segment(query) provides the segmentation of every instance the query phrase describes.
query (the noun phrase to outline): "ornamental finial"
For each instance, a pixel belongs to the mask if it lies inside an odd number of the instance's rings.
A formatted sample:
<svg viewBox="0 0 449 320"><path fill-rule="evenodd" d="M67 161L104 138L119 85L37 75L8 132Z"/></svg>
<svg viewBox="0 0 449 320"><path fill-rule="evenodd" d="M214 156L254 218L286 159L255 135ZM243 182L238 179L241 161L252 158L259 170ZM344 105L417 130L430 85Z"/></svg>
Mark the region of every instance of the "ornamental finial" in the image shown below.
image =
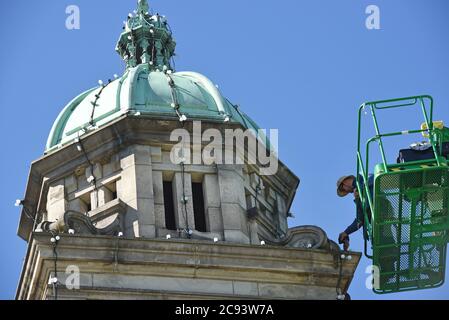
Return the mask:
<svg viewBox="0 0 449 320"><path fill-rule="evenodd" d="M149 14L149 6L147 0L138 0L138 9L134 11L134 15L130 13L124 23L123 31L116 46L116 50L126 63L127 68L132 68L142 64L147 64L151 70L162 70L165 68L171 69L171 60L174 55L176 44L172 36L172 33L165 16L153 15Z"/></svg>
<svg viewBox="0 0 449 320"><path fill-rule="evenodd" d="M144 13L144 14L148 12L149 10L149 6L147 0L138 0L138 12L140 13Z"/></svg>

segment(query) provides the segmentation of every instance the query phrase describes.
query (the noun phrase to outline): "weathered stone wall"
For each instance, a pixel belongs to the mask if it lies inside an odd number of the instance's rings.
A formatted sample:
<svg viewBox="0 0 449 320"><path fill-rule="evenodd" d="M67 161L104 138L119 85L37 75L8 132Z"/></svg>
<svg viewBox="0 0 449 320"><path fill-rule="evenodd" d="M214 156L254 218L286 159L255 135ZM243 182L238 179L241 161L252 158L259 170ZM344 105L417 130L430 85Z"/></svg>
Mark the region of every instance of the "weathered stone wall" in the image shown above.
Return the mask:
<svg viewBox="0 0 449 320"><path fill-rule="evenodd" d="M260 237L277 239L284 236L287 230L287 214L285 190L268 177L262 179L248 165L185 165L185 174L181 173L181 166L171 162L170 153L167 147L134 144L104 159L100 162L94 162L92 167L79 167L77 171L57 181L50 182L46 197L47 219L51 222L64 219L64 214L67 209L87 214L93 210L101 211L107 203L117 198L125 204L127 209L123 216L123 233L127 238L140 237L148 238L165 237L168 233L175 237L176 233L166 229L163 188L163 181L167 179L172 180L176 224L178 228L195 230L195 224L192 200L192 174L196 181L203 184L207 232L203 236L239 243L260 243ZM248 219L247 210L253 207L260 213L253 220ZM183 193L189 200L185 205L181 202Z"/></svg>

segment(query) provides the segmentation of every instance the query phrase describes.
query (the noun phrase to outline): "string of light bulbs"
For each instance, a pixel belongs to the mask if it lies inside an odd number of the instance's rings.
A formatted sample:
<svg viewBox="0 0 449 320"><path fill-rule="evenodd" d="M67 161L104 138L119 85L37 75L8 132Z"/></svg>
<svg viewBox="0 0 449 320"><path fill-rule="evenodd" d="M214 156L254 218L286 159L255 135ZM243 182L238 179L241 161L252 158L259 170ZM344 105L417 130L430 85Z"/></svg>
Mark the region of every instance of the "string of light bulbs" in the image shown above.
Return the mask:
<svg viewBox="0 0 449 320"><path fill-rule="evenodd" d="M107 86L113 82L111 81L113 80L109 79L107 84L103 84L105 83L101 80L98 81L98 82L101 87L100 91L95 95L95 100L92 102L91 103L93 107L92 108L91 116L90 117L89 124L92 126L94 126L94 117L96 108L98 105L98 101L100 98L102 93ZM114 78L117 79L119 75L115 74L114 74Z"/></svg>

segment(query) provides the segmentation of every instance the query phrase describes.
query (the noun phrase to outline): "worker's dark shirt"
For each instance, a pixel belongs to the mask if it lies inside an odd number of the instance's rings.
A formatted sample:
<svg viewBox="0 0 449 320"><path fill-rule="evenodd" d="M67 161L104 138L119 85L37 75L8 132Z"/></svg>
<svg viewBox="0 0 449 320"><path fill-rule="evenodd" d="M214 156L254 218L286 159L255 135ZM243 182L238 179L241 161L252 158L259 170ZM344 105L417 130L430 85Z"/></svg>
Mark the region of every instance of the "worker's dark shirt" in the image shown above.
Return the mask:
<svg viewBox="0 0 449 320"><path fill-rule="evenodd" d="M362 204L360 198L355 198L354 201L356 205L356 217L352 224L348 226L344 232L348 235L349 235L355 232L361 228L364 224L364 217ZM368 177L368 186L371 197L372 201L373 199L373 195L374 177L371 173ZM364 188L364 184L363 179L360 175L359 178L359 182L361 186L361 188ZM353 184L353 188L357 188L355 178Z"/></svg>

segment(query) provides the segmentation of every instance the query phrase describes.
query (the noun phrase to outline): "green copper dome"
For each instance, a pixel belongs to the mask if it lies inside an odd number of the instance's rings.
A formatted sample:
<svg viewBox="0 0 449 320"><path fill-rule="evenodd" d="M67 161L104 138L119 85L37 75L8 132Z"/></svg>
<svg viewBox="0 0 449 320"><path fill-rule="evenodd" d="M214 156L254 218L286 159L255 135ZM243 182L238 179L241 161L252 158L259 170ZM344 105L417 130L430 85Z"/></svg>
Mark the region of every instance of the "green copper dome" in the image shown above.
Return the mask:
<svg viewBox="0 0 449 320"><path fill-rule="evenodd" d="M135 17L130 15L118 42L116 51L124 58L126 65L126 70L123 76L104 84L100 82L100 86L89 90L81 94L71 101L61 112L54 123L46 144L46 153L50 152L73 141L88 132L99 129L124 114L152 116L156 118L172 118L180 121L207 120L241 123L245 128L258 129L254 122L224 98L215 85L207 78L199 73L191 72L175 72L171 70L170 61L174 53L175 43L165 18L158 15L152 16L148 11L148 5L146 0L140 0Z"/></svg>

